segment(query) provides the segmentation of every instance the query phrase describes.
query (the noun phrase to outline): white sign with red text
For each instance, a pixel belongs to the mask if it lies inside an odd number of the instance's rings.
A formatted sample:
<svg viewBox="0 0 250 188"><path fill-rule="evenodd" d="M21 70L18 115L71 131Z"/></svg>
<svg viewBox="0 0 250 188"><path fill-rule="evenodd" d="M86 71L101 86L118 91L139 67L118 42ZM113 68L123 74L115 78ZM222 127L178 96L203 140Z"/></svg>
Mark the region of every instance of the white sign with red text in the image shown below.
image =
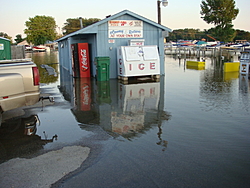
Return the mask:
<svg viewBox="0 0 250 188"><path fill-rule="evenodd" d="M112 20L108 22L108 34L109 38L142 38L143 36L143 22L139 20Z"/></svg>
<svg viewBox="0 0 250 188"><path fill-rule="evenodd" d="M160 73L160 61L157 46L123 46L119 47L117 52L118 64L118 76L127 77L135 76L152 75L159 75Z"/></svg>

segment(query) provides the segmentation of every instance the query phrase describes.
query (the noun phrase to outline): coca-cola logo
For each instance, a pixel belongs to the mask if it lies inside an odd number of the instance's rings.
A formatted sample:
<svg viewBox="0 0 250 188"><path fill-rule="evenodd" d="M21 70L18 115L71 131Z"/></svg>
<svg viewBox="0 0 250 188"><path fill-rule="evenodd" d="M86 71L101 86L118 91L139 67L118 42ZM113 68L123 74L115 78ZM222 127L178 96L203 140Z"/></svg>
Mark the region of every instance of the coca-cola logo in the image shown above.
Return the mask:
<svg viewBox="0 0 250 188"><path fill-rule="evenodd" d="M81 67L83 71L87 71L89 67L88 64L87 54L87 50L85 49L81 49Z"/></svg>
<svg viewBox="0 0 250 188"><path fill-rule="evenodd" d="M90 95L89 97L90 93L90 89L88 84L85 84L82 88L83 99L82 102L84 105L89 105L90 99Z"/></svg>

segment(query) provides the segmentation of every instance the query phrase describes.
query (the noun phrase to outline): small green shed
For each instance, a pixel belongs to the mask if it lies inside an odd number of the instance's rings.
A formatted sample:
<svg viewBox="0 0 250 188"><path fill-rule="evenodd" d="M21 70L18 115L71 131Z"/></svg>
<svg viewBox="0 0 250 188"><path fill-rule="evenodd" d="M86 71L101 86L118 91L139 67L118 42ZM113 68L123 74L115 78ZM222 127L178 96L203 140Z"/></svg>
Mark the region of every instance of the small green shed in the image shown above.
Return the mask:
<svg viewBox="0 0 250 188"><path fill-rule="evenodd" d="M2 37L0 37L0 60L12 59L11 58L11 47L10 40Z"/></svg>

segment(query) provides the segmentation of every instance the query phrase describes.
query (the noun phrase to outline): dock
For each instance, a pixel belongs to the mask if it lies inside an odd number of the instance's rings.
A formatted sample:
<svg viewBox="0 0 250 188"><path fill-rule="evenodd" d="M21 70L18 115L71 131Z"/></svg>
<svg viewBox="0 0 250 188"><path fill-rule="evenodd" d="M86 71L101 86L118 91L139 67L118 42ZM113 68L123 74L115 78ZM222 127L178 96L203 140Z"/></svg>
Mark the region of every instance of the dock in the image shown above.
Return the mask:
<svg viewBox="0 0 250 188"><path fill-rule="evenodd" d="M227 61L231 59L233 56L237 56L240 57L241 52L245 50L244 48L216 47L207 47L203 46L199 47L195 46L179 46L175 47L165 47L164 49L165 55L171 55L175 56L180 59L187 59L188 57L195 56L197 60L201 60L206 58L208 57L212 58L212 57L216 58L217 57L221 57L223 61L224 60Z"/></svg>

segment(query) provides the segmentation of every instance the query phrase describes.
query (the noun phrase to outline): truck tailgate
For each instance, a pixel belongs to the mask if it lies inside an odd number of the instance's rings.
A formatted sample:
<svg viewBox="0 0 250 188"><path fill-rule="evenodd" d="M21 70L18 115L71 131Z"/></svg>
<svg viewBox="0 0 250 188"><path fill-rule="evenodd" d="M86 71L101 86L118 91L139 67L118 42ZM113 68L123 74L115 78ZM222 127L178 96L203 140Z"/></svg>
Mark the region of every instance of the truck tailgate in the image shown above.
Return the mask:
<svg viewBox="0 0 250 188"><path fill-rule="evenodd" d="M22 75L21 75L17 73L8 73L6 74L0 74L0 87L1 85L0 94L0 105L1 107L4 111L20 107L20 106L24 106L26 103L26 101L24 93L25 92L24 87Z"/></svg>
<svg viewBox="0 0 250 188"><path fill-rule="evenodd" d="M0 74L0 86L1 84L0 96L4 96L2 97L14 95L21 93L24 93L24 88L22 75L21 75L17 73L9 73L7 74Z"/></svg>

